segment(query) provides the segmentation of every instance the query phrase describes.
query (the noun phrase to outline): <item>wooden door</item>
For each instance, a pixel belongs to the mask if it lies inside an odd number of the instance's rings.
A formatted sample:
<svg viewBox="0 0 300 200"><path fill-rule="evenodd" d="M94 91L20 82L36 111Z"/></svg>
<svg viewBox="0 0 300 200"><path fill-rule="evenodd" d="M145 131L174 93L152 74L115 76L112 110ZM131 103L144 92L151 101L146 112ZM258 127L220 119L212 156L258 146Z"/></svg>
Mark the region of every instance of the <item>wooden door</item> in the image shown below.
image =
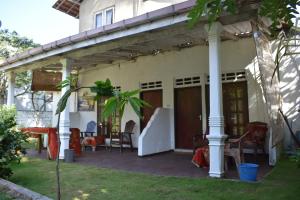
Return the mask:
<svg viewBox="0 0 300 200"><path fill-rule="evenodd" d="M141 113L143 117L143 118L141 121L141 133L144 128L145 128L147 124L154 112L156 108L162 107L163 105L162 90L152 90L148 91L144 91L142 93L141 91L140 98L145 101L151 105L151 107L145 107L141 109Z"/></svg>
<svg viewBox="0 0 300 200"><path fill-rule="evenodd" d="M202 106L201 87L175 88L175 97L174 101L175 105L175 144L176 148L185 149L192 149L193 145L192 140L193 136L202 132Z"/></svg>
<svg viewBox="0 0 300 200"><path fill-rule="evenodd" d="M230 135L232 137L239 136L245 133L245 128L249 121L248 101L248 97L247 82L245 81L241 82L227 83L223 83L222 88L223 86L223 108L225 125L225 129L226 133Z"/></svg>
<svg viewBox="0 0 300 200"><path fill-rule="evenodd" d="M248 98L247 81L240 81L242 82L222 83L223 99L223 111L225 127L225 133L231 137L237 137L243 134L245 131L246 126L249 121ZM209 117L209 87L207 84L206 89L206 103L207 117Z"/></svg>

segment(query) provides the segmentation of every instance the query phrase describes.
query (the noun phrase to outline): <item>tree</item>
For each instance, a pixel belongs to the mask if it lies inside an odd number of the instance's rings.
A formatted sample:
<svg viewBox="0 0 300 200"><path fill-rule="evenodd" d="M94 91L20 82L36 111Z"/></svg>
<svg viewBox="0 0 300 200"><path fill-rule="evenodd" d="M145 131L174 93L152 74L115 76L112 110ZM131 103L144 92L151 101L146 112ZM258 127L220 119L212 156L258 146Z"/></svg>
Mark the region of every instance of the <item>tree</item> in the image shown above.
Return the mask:
<svg viewBox="0 0 300 200"><path fill-rule="evenodd" d="M261 16L270 18L272 22L271 30L274 37L276 37L281 30L285 30L285 31L289 30L293 25L292 20L296 18L296 14L299 14L296 7L300 5L300 0L262 0L260 5L258 14ZM243 1L237 0L197 0L196 4L189 14L190 20L190 24L193 25L199 21L202 16L207 16L209 24L213 22L218 20L222 13L227 12L232 14L236 14L238 13Z"/></svg>
<svg viewBox="0 0 300 200"><path fill-rule="evenodd" d="M4 30L0 30L0 60L3 59L7 58L17 53L19 53L28 49L31 48L39 46L39 45L33 42L34 41L25 37L21 37L18 33L14 31L10 32L9 30L5 29ZM16 85L21 91L20 93L15 96L20 96L26 93L30 92L31 74L31 73L26 71L26 72L17 73L16 78ZM0 70L0 103L2 104L6 103L4 101L6 97L7 81L7 77L6 77L4 72Z"/></svg>
<svg viewBox="0 0 300 200"><path fill-rule="evenodd" d="M14 107L9 107L4 105L0 105L0 178L7 178L12 175L12 171L10 166L11 162L17 161L18 162L20 161L22 152L23 153L25 153L25 149L21 146L26 140L27 136L19 131L16 127L16 111Z"/></svg>
<svg viewBox="0 0 300 200"><path fill-rule="evenodd" d="M20 72L16 74L16 88L18 89L18 93L14 96L17 98L21 98L25 95L28 95L31 101L32 111L32 116L35 121L36 126L38 126L40 119L40 115L45 109L47 104L52 101L52 95L48 95L44 92L31 91L31 87L32 73L29 71L23 71L25 72ZM39 46L39 45L33 42L34 41L25 37L21 37L18 33L14 31L10 32L10 31L6 29L4 30L0 30L0 60L7 58L15 54L26 50L32 48ZM7 85L7 78L4 72L0 71L0 104L5 104Z"/></svg>

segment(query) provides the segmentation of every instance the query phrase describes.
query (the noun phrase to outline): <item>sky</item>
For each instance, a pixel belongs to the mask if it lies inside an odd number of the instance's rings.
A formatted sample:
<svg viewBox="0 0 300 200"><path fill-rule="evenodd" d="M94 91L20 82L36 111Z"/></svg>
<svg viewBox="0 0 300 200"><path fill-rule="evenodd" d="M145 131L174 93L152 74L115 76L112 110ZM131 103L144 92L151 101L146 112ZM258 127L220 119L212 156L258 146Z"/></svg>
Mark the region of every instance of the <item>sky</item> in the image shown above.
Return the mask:
<svg viewBox="0 0 300 200"><path fill-rule="evenodd" d="M79 27L78 23L80 22L75 18L61 12L53 8L52 7L56 0L0 0L0 20L2 23L1 29L8 29L11 31L15 31L22 36L24 36L30 39L33 39L35 43L44 44L69 36L78 33Z"/></svg>

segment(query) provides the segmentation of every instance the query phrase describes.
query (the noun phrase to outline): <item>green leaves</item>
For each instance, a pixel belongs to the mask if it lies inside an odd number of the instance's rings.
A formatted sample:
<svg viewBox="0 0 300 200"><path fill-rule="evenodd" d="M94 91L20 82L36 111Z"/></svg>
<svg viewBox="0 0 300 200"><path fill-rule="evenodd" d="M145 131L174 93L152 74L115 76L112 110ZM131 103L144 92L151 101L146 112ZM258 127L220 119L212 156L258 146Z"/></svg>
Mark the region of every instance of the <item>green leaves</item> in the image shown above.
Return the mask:
<svg viewBox="0 0 300 200"><path fill-rule="evenodd" d="M197 0L196 4L193 9L189 12L188 17L190 18L189 25L193 26L199 21L201 17L206 17L210 25L218 19L222 13L223 12L228 12L232 14L236 14L237 8L236 1L234 0Z"/></svg>
<svg viewBox="0 0 300 200"><path fill-rule="evenodd" d="M21 152L24 154L25 150L22 145L27 140L27 136L16 129L16 111L15 107L11 107L3 105L1 105L0 108L0 178L6 178L12 175L12 171L10 167L10 163L16 161L18 162L21 158Z"/></svg>
<svg viewBox="0 0 300 200"><path fill-rule="evenodd" d="M67 90L63 96L62 96L57 105L56 114L56 115L64 111L65 107L66 109L67 102L73 91L70 89L68 90Z"/></svg>
<svg viewBox="0 0 300 200"><path fill-rule="evenodd" d="M14 55L13 54L21 52L29 48L35 47L40 46L32 41L32 40L25 37L21 37L18 33L14 31L10 32L10 31L6 29L2 30L4 29L0 30L0 58L2 57L7 58L10 56Z"/></svg>
<svg viewBox="0 0 300 200"><path fill-rule="evenodd" d="M66 107L68 99L71 95L72 92L74 92L78 91L83 88L87 88L91 90L92 93L96 93L95 100L99 100L102 96L109 96L107 97L113 96L114 92L113 91L113 87L111 84L110 80L108 78L105 82L103 81L96 81L94 86L88 87L77 87L77 83L78 79L76 76L71 76L67 77L67 79L62 81L57 87L61 89L62 88L69 86L72 88L68 90L64 94L59 101L57 106L56 113L57 114L61 113Z"/></svg>
<svg viewBox="0 0 300 200"><path fill-rule="evenodd" d="M129 104L133 109L136 114L141 118L140 108L146 106L150 106L149 104L135 96L141 91L137 90L132 90L134 91L128 91L121 93L122 92L114 94L116 95L108 99L105 103L105 105L103 113L102 112L103 117L107 119L107 118L112 117L117 111L122 119L126 105L128 105Z"/></svg>
<svg viewBox="0 0 300 200"><path fill-rule="evenodd" d="M92 86L90 89L92 93L96 93L96 95L95 99L98 100L102 97L105 96L109 97L113 96L113 91L114 93L113 89L114 89L112 85L111 86L111 81L108 79L107 78L105 82L103 81L97 81L95 82L95 86Z"/></svg>
<svg viewBox="0 0 300 200"><path fill-rule="evenodd" d="M65 87L70 86L71 89L75 89L77 87L78 77L79 76L72 75L68 77L67 76L66 80L61 81L57 86L58 89L61 89Z"/></svg>
<svg viewBox="0 0 300 200"><path fill-rule="evenodd" d="M297 10L297 6L300 6L300 0L262 0L259 11L259 15L267 17L272 20L271 32L272 31L274 37L276 37L280 30L288 31L293 25L292 19L295 19L297 14L299 14ZM206 17L209 25L210 25L220 17L223 12L227 12L231 14L237 13L238 9L237 0L197 0L194 7L189 13L188 17L190 18L189 25L193 26L199 21L201 17Z"/></svg>
<svg viewBox="0 0 300 200"><path fill-rule="evenodd" d="M300 5L300 1L298 0L262 0L262 1L259 13L260 16L265 16L271 19L272 20L272 24L271 29L274 36L278 35L276 34L279 30L283 30L288 31L293 25L292 19L296 18L296 14L299 14L296 7Z"/></svg>
<svg viewBox="0 0 300 200"><path fill-rule="evenodd" d="M14 31L10 32L9 30L5 29L1 29L0 32L0 60L7 58L17 53L19 53L25 50L33 47L37 47L38 45L28 38L22 37L17 33ZM20 72L16 74L16 86L24 91L24 93L28 91L30 89L31 79L31 74L28 72ZM5 96L5 91L7 87L7 80L5 75L3 71L1 71L0 74L0 92L1 96ZM2 97L2 102L4 97Z"/></svg>

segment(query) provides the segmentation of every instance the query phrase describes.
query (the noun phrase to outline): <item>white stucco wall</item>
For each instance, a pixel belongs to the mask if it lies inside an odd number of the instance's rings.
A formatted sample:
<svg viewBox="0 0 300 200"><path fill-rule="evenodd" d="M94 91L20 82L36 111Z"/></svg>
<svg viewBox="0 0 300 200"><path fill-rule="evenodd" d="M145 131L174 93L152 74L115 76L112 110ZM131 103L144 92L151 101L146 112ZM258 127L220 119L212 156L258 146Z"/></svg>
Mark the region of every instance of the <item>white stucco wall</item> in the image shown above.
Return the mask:
<svg viewBox="0 0 300 200"><path fill-rule="evenodd" d="M173 109L159 108L157 108L149 121L147 125L143 130L139 138L138 147L138 154L139 156L143 156L169 151L173 149L173 145L172 141L173 137L172 130L173 123L170 122L173 117L174 112Z"/></svg>
<svg viewBox="0 0 300 200"><path fill-rule="evenodd" d="M16 117L17 123L19 127L51 127L52 123L52 111L48 111L37 113L39 112L27 111L17 111L17 115Z"/></svg>
<svg viewBox="0 0 300 200"><path fill-rule="evenodd" d="M95 28L95 17L96 13L107 8L114 6L115 10L115 18L114 22L116 22L149 12L155 10L171 5L182 2L187 0L146 0L148 1L140 0L88 0L82 2L80 7L79 28L80 32L88 30Z"/></svg>
<svg viewBox="0 0 300 200"><path fill-rule="evenodd" d="M187 77L198 75L202 76L201 77L203 91L206 83L205 78L208 73L208 46L196 46L196 47L184 49L180 51L175 51L162 53L155 56L150 56L140 57L135 61L117 63L110 65L98 65L97 67L80 72L80 85L85 86L91 85L97 80L104 80L109 78L114 86L121 86L122 90L133 90L139 88L139 82L162 81L163 87L163 107L174 109L174 78ZM232 41L222 42L221 48L222 72L232 72L246 70L247 72L249 100L249 116L250 121L258 120L265 121L263 110L265 104L261 99L261 89L255 84L255 80L250 72L255 65L251 64L255 57L255 48L253 40L250 38L237 41ZM71 116L76 115L75 123L71 122L71 124L80 125L80 129L84 130L88 121L96 120L96 111L94 112L80 112L77 114L71 114ZM137 147L138 139L140 134L139 119L130 108L126 108L122 123L123 127L125 122L131 119L137 123L137 131L133 137L134 146ZM204 107L203 108L202 118L205 119L206 115ZM86 92L91 93L87 90L82 90L80 93ZM203 119L203 128L207 124ZM205 95L201 101L205 101ZM174 126L172 130L174 135Z"/></svg>
<svg viewBox="0 0 300 200"><path fill-rule="evenodd" d="M294 132L300 131L300 112L298 112L300 108L300 58L299 54L292 55L284 56L280 64L280 77L281 75L280 87L282 99L282 109L284 113L288 118L290 124ZM292 137L285 123L285 130L284 145L285 149L290 150L294 148L293 146L294 142L291 137ZM300 47L294 47L288 49L288 53L300 53ZM277 50L277 43L273 42L271 47L275 53ZM299 40L297 45L300 45Z"/></svg>

